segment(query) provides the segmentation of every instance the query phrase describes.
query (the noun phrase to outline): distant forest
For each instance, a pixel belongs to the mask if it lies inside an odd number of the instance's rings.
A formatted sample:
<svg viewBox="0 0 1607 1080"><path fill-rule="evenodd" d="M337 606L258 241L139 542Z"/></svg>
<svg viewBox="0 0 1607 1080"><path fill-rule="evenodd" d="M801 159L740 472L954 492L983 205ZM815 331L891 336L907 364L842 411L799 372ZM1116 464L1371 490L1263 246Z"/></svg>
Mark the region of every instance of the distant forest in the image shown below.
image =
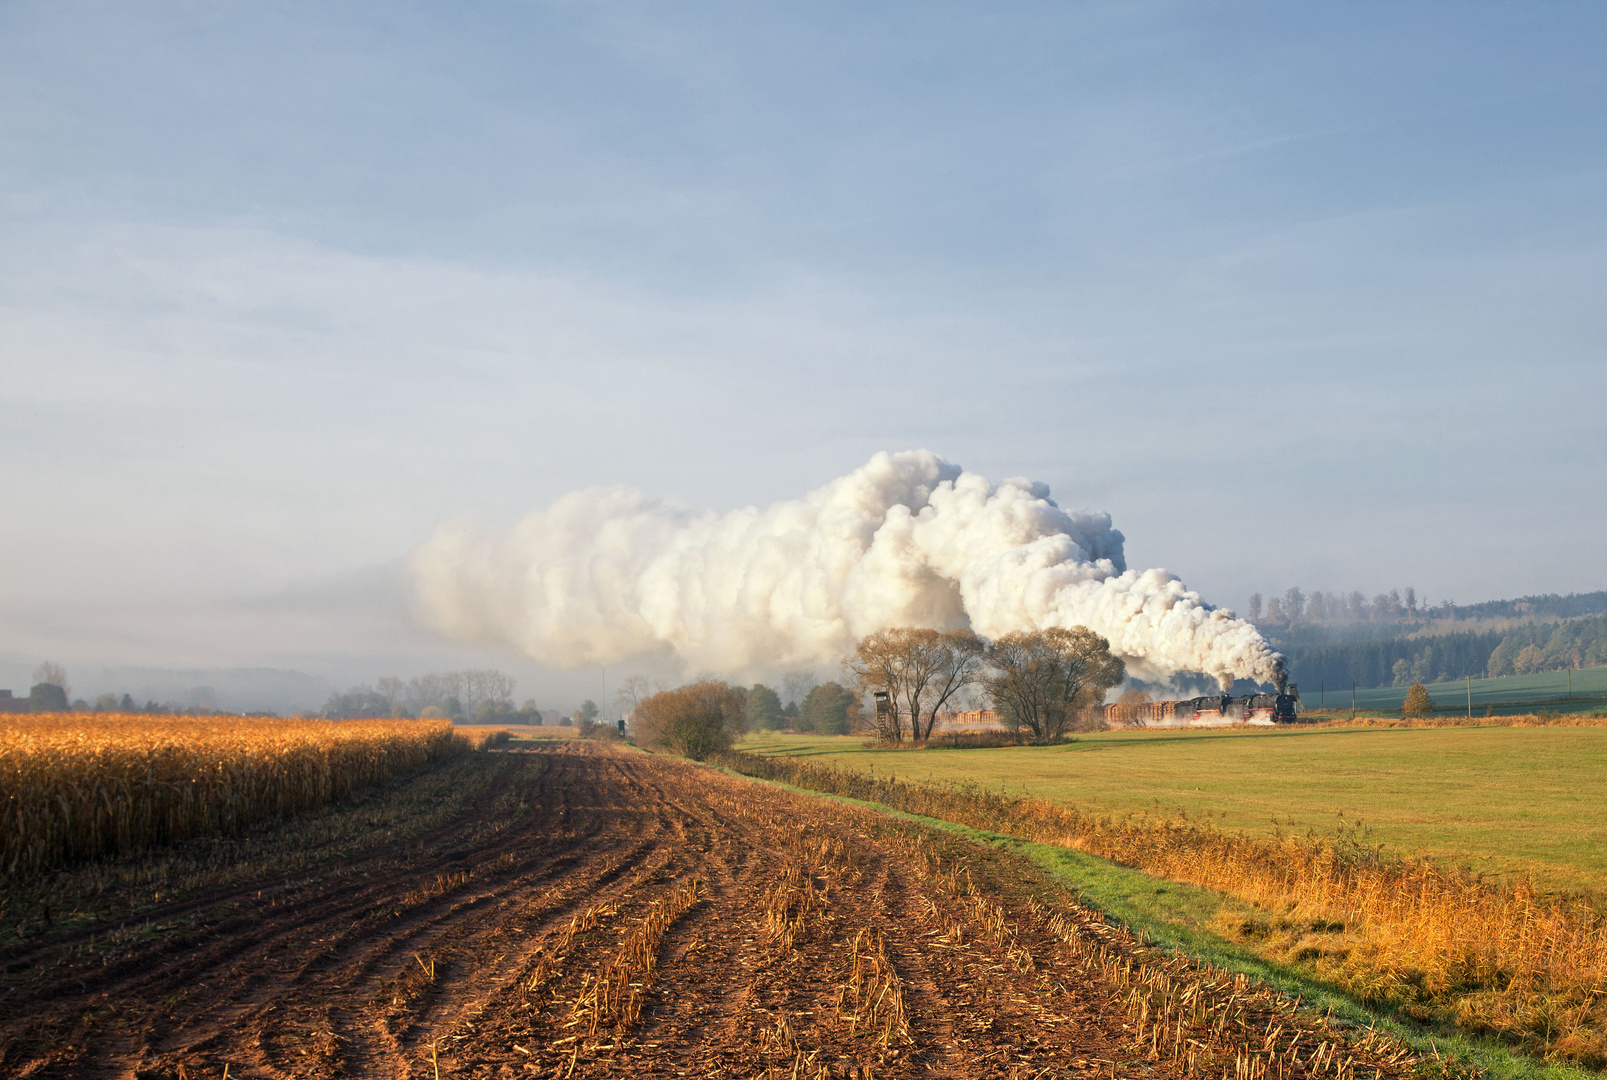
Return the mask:
<svg viewBox="0 0 1607 1080"><path fill-rule="evenodd" d="M1564 595L1550 594L1461 605L1448 598L1432 605L1421 600L1414 588L1393 589L1370 598L1358 590L1346 593L1317 591L1307 594L1297 586L1265 598L1258 592L1249 597L1248 618L1265 632L1288 632L1414 626L1432 623L1521 619L1567 619L1607 612L1607 591Z"/></svg>
<svg viewBox="0 0 1607 1080"><path fill-rule="evenodd" d="M1607 665L1607 615L1594 614L1607 610L1607 591L1583 595L1531 597L1454 608L1459 619L1524 619L1520 625L1490 630L1446 631L1427 619L1393 621L1390 626L1326 626L1303 620L1278 627L1262 625L1275 645L1290 659L1291 678L1303 687L1314 688L1325 682L1331 689L1354 684L1371 688L1447 681L1467 677L1481 678Z"/></svg>

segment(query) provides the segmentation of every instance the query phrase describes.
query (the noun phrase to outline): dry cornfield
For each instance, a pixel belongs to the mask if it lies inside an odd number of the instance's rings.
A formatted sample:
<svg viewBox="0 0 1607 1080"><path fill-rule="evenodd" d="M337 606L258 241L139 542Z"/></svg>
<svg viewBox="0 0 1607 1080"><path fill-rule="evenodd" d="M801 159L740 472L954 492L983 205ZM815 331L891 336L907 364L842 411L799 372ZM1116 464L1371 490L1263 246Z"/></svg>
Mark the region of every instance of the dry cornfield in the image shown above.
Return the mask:
<svg viewBox="0 0 1607 1080"><path fill-rule="evenodd" d="M1352 835L1263 838L1227 834L1202 823L1102 818L1059 803L1003 795L968 785L929 785L878 777L782 758L730 753L720 763L745 774L893 807L903 811L1083 851L1169 879L1214 889L1252 906L1250 916L1225 918L1221 929L1275 960L1308 964L1318 977L1341 985L1367 1003L1395 1006L1414 1019L1447 1021L1470 1033L1498 1035L1539 1056L1600 1068L1607 1059L1607 918L1586 899L1542 901L1526 883L1505 886L1419 860L1387 858Z"/></svg>
<svg viewBox="0 0 1607 1080"><path fill-rule="evenodd" d="M306 862L294 876L273 870L194 883L163 899L99 896L117 916L0 944L14 990L0 1019L0 1071L7 1075L194 1077L454 1076L882 1078L940 1076L1377 1080L1411 1075L1424 1064L1390 1041L1344 1029L1234 978L1157 953L1088 910L1020 860L866 810L791 793L689 763L600 746L555 743L540 751L465 755L387 789L295 820ZM441 816L405 815L400 808L446 806ZM133 917L137 933L113 929Z"/></svg>
<svg viewBox="0 0 1607 1080"><path fill-rule="evenodd" d="M471 746L444 720L323 721L215 716L149 716L133 714L7 716L0 724L0 866L8 873L34 871L110 854L137 851L200 835L228 833L250 823L318 807Z"/></svg>

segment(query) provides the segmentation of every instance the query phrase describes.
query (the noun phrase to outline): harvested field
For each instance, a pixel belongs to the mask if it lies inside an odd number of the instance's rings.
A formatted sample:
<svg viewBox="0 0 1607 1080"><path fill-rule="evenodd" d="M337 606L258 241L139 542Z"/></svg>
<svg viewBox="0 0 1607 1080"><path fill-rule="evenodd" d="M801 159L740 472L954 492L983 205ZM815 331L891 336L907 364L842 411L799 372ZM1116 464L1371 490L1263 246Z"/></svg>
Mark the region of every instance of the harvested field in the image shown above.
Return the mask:
<svg viewBox="0 0 1607 1080"><path fill-rule="evenodd" d="M856 808L801 796L680 761L571 742L531 751L467 755L396 787L230 842L193 841L154 869L131 862L15 882L4 913L5 1008L0 1011L0 1072L7 1076L152 1077L522 1076L891 1077L907 1076L1361 1078L1408 1075L1422 1064L1385 1039L1343 1033L1236 978L1156 955L1101 921L1017 859Z"/></svg>

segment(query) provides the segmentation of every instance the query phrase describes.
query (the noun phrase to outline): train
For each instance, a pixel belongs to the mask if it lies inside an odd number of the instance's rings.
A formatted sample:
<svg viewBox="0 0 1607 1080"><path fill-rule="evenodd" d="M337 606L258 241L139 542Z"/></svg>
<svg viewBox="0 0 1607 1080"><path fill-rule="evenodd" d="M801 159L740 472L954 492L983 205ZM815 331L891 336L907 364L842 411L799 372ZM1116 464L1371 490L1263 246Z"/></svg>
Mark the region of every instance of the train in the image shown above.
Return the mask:
<svg viewBox="0 0 1607 1080"><path fill-rule="evenodd" d="M1298 687L1290 683L1285 689L1275 693L1234 696L1219 694L1179 700L1104 705L1106 723L1112 727L1211 725L1245 723L1261 725L1291 723L1297 720L1299 705Z"/></svg>

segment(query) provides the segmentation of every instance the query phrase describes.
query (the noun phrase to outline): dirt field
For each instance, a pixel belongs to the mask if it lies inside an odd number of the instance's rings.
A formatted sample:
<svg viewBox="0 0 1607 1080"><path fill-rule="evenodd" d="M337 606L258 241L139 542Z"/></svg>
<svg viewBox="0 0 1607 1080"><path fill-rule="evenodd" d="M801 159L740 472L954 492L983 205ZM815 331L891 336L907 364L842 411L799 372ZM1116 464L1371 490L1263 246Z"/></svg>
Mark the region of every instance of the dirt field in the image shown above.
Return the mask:
<svg viewBox="0 0 1607 1080"><path fill-rule="evenodd" d="M1154 957L1010 858L865 812L645 754L555 742L536 751L480 754L385 793L238 840L189 845L155 870L132 863L15 886L7 899L0 1008L0 1073L13 1077L229 1077L1021 1076L1367 1077L1405 1075L1409 1064L1398 1047L1341 1034L1236 980Z"/></svg>

